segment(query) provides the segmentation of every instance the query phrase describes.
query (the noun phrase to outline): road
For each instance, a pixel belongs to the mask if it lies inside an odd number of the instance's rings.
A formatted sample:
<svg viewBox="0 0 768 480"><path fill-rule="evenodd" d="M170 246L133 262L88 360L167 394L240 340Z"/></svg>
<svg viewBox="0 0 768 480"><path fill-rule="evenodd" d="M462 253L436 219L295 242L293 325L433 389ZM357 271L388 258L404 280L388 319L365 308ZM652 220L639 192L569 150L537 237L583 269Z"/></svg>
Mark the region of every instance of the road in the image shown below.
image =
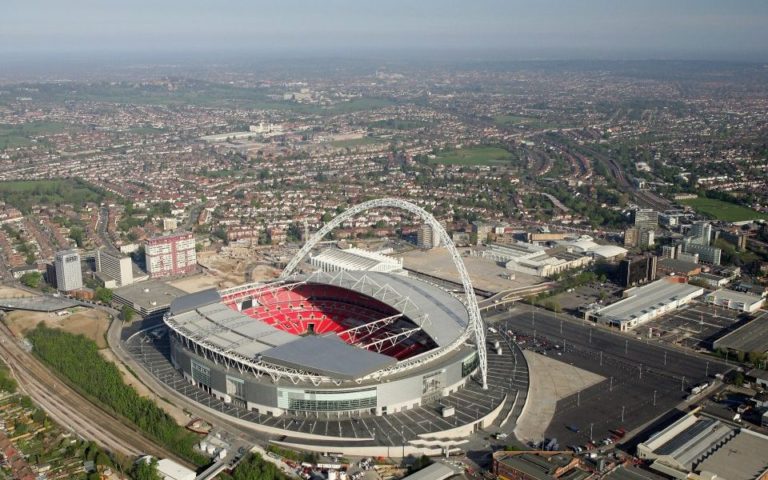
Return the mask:
<svg viewBox="0 0 768 480"><path fill-rule="evenodd" d="M21 389L25 392L53 419L83 438L93 440L106 449L128 455L150 454L164 458L171 458L193 468L189 463L180 459L170 452L146 438L133 427L126 424L94 405L87 399L69 387L53 374L35 357L21 347L5 325L0 325L0 354L13 372Z"/></svg>

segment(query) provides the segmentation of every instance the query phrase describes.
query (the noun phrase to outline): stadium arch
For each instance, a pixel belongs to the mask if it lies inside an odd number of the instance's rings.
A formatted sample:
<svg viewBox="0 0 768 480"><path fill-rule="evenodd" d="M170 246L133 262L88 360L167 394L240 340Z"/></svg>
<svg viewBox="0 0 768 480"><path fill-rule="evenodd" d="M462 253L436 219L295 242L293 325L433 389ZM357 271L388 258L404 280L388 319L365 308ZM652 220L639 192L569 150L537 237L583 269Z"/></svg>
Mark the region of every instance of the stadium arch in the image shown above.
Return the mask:
<svg viewBox="0 0 768 480"><path fill-rule="evenodd" d="M381 198L367 201L353 206L338 215L326 224L308 240L286 266L280 275L280 279L285 279L290 276L304 257L329 233L344 222L365 211L381 208L394 208L409 212L417 216L431 227L439 235L442 244L446 246L458 273L465 293L464 303L469 313L470 325L475 341L478 354L482 388L487 390L487 356L484 326L471 281L463 261L451 238L439 222L428 212L422 208L410 202L395 198Z"/></svg>

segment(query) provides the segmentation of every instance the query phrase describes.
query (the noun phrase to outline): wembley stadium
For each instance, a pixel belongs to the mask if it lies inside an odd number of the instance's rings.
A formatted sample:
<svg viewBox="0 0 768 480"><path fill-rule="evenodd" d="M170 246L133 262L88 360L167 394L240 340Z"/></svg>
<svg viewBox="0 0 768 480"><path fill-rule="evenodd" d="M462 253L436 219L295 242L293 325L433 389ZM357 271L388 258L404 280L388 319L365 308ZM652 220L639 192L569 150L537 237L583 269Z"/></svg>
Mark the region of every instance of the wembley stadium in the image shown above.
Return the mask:
<svg viewBox="0 0 768 480"><path fill-rule="evenodd" d="M408 276L373 272L342 272L333 275L319 271L305 277L295 276L267 284L251 284L220 291L210 290L177 299L164 320L171 333L171 361L189 381L225 402L231 402L255 411L275 415L300 412L364 412L380 415L411 408L436 397L444 396L460 388L478 367L478 352L469 341L469 315L462 301L445 290Z"/></svg>
<svg viewBox="0 0 768 480"><path fill-rule="evenodd" d="M287 447L365 455L391 455L390 447L398 447L402 456L411 453L437 454L455 449L473 432L493 425L510 429L527 404L528 370L520 348L495 329L485 329L475 294L461 256L438 221L419 206L396 199L379 199L355 205L327 223L307 241L285 267L280 277L272 282L247 284L221 290L209 289L174 299L159 326L153 318L124 327L122 337L127 351L173 395L191 401L204 410L271 437L273 442ZM461 279L461 294L402 272L365 270L324 271L302 262L332 229L365 210L396 207L416 215L437 232ZM487 356L487 342L493 346L494 355Z"/></svg>

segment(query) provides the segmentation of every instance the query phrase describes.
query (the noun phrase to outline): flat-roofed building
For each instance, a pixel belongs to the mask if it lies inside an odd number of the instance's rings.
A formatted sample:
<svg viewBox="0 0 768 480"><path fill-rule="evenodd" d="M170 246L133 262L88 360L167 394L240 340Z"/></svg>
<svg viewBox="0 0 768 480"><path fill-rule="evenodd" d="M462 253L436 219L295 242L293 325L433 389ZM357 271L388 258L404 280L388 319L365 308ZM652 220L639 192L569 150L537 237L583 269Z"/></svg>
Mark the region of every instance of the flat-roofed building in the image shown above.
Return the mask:
<svg viewBox="0 0 768 480"><path fill-rule="evenodd" d="M133 283L133 265L130 257L119 253L100 249L96 253L96 271L102 275L106 287L113 288L129 285ZM107 285L108 281L111 284Z"/></svg>
<svg viewBox="0 0 768 480"><path fill-rule="evenodd" d="M195 272L197 263L195 239L193 234L187 232L158 237L147 240L145 247L146 267L151 278L188 274Z"/></svg>
<svg viewBox="0 0 768 480"><path fill-rule="evenodd" d="M726 289L721 289L707 294L705 298L707 303L731 309L749 313L753 313L759 310L764 305L764 298L760 296L752 294L739 292Z"/></svg>
<svg viewBox="0 0 768 480"><path fill-rule="evenodd" d="M698 410L694 410L637 446L637 457L652 462L651 468L670 477L679 479L694 478L724 479L731 480L768 480L768 455L758 453L768 451L768 436L740 428L711 417L700 415Z"/></svg>
<svg viewBox="0 0 768 480"><path fill-rule="evenodd" d="M633 224L637 229L654 230L658 227L659 219L659 213L652 209L638 209L633 212Z"/></svg>
<svg viewBox="0 0 768 480"><path fill-rule="evenodd" d="M113 303L121 308L125 305L130 306L134 311L144 319L151 318L161 318L164 313L169 309L171 302L177 298L188 295L188 293L177 288L160 281L152 280L119 288L113 291Z"/></svg>
<svg viewBox="0 0 768 480"><path fill-rule="evenodd" d="M378 252L373 252L357 248L341 249L333 248L329 248L314 256L310 256L310 264L314 267L319 268L327 272L337 272L342 270L351 271L399 272L404 272L402 259L393 258Z"/></svg>
<svg viewBox="0 0 768 480"><path fill-rule="evenodd" d="M580 468L581 464L577 456L561 452L556 453L534 452L508 452L500 451L493 454L493 473L501 480L547 480L573 478L584 480L593 476L590 472L585 471Z"/></svg>
<svg viewBox="0 0 768 480"><path fill-rule="evenodd" d="M618 328L622 331L630 330L661 315L674 310L688 303L695 298L704 294L704 288L685 283L678 278L669 277L656 281L644 286L628 289L624 291L625 298L617 302L597 310L593 310L586 313L587 319Z"/></svg>
<svg viewBox="0 0 768 480"><path fill-rule="evenodd" d="M77 250L73 249L70 250L60 251L55 254L55 262L56 282L58 290L66 292L77 290L83 288L82 275L82 271L80 261L80 256Z"/></svg>

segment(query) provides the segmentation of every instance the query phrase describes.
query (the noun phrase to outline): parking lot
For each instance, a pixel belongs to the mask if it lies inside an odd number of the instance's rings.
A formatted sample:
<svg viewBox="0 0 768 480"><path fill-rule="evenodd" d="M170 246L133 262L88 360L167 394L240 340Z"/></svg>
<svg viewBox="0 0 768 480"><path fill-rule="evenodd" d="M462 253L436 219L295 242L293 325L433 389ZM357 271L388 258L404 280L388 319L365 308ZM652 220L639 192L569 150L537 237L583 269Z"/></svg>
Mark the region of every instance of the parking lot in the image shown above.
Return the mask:
<svg viewBox="0 0 768 480"><path fill-rule="evenodd" d="M713 341L739 326L747 320L748 316L737 311L700 302L693 302L685 307L651 321L635 329L634 332L642 336L651 336L667 343L678 345L693 349L710 349Z"/></svg>
<svg viewBox="0 0 768 480"><path fill-rule="evenodd" d="M716 373L724 372L728 367L718 361L707 359L645 339L641 340L597 327L587 322L572 321L537 308L533 316L529 306L493 316L493 321L500 327L514 332L524 348L554 357L558 360L602 376L605 380L557 402L556 412L546 432L547 438L557 438L561 446L584 445L590 441L599 442L610 437L617 429L634 430L678 405L688 394L690 387L708 380ZM538 372L531 370L530 374L533 379Z"/></svg>

